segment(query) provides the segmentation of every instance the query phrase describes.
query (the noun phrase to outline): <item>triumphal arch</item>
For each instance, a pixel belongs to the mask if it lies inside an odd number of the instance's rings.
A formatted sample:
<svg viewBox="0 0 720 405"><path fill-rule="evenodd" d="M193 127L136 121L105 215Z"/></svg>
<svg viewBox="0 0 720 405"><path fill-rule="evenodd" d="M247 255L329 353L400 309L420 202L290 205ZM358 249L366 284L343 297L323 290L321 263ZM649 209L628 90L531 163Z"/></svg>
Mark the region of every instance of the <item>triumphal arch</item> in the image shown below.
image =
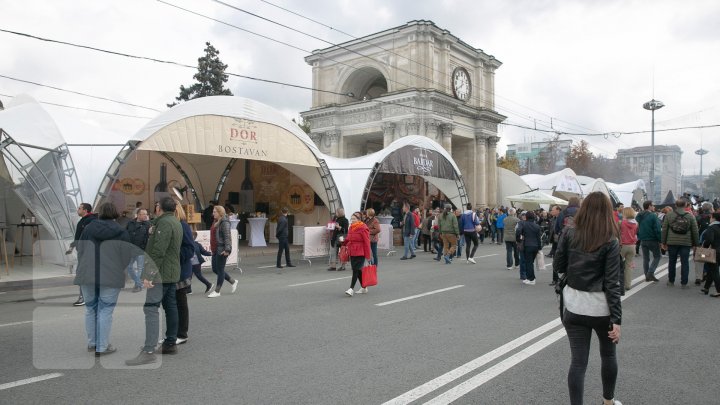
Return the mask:
<svg viewBox="0 0 720 405"><path fill-rule="evenodd" d="M304 59L312 66L313 84L312 108L300 114L310 128L310 136L322 151L333 156L348 158L366 155L380 150L402 136L419 135L433 139L447 150L460 168L467 190L468 200L476 206L495 206L498 202L496 161L497 127L506 117L494 111L494 72L502 63L491 55L471 46L430 21L420 20L314 52Z"/></svg>

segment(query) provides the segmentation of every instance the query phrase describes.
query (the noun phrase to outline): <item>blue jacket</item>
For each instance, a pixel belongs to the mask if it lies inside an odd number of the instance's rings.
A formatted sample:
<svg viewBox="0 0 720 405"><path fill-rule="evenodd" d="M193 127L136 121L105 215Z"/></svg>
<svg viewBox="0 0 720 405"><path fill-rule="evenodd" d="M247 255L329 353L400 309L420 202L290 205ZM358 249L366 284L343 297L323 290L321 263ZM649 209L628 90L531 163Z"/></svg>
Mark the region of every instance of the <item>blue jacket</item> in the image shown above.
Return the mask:
<svg viewBox="0 0 720 405"><path fill-rule="evenodd" d="M504 229L504 220L507 216L507 214L503 212L502 214L497 216L496 227L498 229Z"/></svg>
<svg viewBox="0 0 720 405"><path fill-rule="evenodd" d="M183 236L180 249L180 281L189 279L192 274L192 269L191 258L195 252L194 241L192 237L192 231L189 225L184 221L180 221L183 229Z"/></svg>
<svg viewBox="0 0 720 405"><path fill-rule="evenodd" d="M203 256L212 256L212 253L204 249L204 248L199 242L195 241L193 241L194 247L194 254L195 254L197 258L199 263L198 266L205 262L206 261Z"/></svg>

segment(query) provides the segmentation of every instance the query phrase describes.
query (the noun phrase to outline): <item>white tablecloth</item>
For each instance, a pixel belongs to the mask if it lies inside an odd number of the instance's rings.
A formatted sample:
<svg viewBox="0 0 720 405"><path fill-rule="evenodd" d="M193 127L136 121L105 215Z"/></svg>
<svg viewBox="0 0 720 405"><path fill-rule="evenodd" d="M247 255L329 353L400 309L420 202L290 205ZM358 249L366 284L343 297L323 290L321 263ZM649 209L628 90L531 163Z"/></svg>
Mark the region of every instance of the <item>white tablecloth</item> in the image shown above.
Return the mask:
<svg viewBox="0 0 720 405"><path fill-rule="evenodd" d="M267 246L267 244L264 235L264 229L267 218L248 218L249 223L250 227L248 238L248 246L253 247L263 247Z"/></svg>

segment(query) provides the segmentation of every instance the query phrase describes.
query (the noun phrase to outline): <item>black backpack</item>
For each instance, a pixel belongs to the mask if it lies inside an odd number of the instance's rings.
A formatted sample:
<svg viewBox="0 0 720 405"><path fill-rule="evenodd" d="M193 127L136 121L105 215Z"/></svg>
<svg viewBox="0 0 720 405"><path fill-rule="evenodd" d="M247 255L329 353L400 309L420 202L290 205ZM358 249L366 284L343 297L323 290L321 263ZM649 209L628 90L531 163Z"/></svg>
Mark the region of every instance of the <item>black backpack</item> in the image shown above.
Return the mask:
<svg viewBox="0 0 720 405"><path fill-rule="evenodd" d="M680 215L676 215L672 222L670 222L669 227L674 233L683 235L687 233L690 229L690 223L687 217L688 213L684 213Z"/></svg>

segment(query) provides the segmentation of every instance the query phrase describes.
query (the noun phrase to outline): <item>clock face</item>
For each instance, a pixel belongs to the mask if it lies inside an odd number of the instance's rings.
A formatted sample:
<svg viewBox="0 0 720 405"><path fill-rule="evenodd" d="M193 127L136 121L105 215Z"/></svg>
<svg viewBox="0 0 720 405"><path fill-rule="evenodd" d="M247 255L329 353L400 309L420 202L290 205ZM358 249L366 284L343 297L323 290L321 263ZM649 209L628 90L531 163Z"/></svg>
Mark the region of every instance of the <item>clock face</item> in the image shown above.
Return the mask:
<svg viewBox="0 0 720 405"><path fill-rule="evenodd" d="M467 101L470 97L471 92L471 88L470 77L466 69L461 67L457 67L453 72L452 77L452 89L454 94L456 98L462 101Z"/></svg>

